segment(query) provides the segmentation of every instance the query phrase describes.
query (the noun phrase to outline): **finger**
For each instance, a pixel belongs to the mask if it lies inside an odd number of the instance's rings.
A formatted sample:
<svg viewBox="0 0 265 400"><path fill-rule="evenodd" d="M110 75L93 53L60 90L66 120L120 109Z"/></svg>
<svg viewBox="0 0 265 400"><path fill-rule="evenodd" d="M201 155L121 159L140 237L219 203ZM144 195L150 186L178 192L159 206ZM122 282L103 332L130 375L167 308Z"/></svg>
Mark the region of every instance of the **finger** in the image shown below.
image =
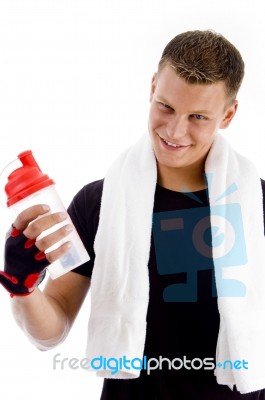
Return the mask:
<svg viewBox="0 0 265 400"><path fill-rule="evenodd" d="M45 251L70 234L73 229L73 225L67 224L54 232L40 239L35 242L35 246L41 251Z"/></svg>
<svg viewBox="0 0 265 400"><path fill-rule="evenodd" d="M24 231L22 230L26 229L30 222L31 222L40 216L50 211L50 209L48 205L41 204L39 205L35 205L24 210L17 216L12 226L19 230Z"/></svg>
<svg viewBox="0 0 265 400"><path fill-rule="evenodd" d="M72 243L70 242L66 242L56 249L48 253L46 253L46 259L51 263L52 263L60 258L67 253L72 246Z"/></svg>
<svg viewBox="0 0 265 400"><path fill-rule="evenodd" d="M24 231L24 235L30 239L34 239L38 237L42 232L52 227L57 224L62 222L68 218L68 214L65 212L58 212L56 213L50 214L46 216L39 218L30 224Z"/></svg>

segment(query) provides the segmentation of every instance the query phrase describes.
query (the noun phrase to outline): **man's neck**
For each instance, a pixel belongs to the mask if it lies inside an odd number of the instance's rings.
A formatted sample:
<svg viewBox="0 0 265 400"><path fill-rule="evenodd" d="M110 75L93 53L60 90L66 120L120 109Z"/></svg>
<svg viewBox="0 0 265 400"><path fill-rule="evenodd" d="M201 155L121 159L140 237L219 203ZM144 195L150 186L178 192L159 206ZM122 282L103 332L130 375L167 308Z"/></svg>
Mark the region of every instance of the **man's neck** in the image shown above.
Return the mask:
<svg viewBox="0 0 265 400"><path fill-rule="evenodd" d="M157 171L158 169L157 183L161 186L168 189L175 191L184 192L193 192L205 189L207 188L207 183L205 177L203 168L175 168L175 169L162 166L158 165Z"/></svg>

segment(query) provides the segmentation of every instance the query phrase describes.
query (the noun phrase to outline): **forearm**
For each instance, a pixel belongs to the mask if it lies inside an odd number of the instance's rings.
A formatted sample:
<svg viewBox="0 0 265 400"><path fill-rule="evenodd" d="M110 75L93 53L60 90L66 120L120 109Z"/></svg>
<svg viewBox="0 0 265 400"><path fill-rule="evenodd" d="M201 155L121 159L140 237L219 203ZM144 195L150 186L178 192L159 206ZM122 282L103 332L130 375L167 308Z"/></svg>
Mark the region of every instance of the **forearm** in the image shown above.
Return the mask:
<svg viewBox="0 0 265 400"><path fill-rule="evenodd" d="M33 293L27 296L14 296L11 300L11 304L13 315L17 323L33 343L41 350L47 350L55 346L65 339L70 329L70 324L64 311L59 302L51 297L46 295L37 288Z"/></svg>

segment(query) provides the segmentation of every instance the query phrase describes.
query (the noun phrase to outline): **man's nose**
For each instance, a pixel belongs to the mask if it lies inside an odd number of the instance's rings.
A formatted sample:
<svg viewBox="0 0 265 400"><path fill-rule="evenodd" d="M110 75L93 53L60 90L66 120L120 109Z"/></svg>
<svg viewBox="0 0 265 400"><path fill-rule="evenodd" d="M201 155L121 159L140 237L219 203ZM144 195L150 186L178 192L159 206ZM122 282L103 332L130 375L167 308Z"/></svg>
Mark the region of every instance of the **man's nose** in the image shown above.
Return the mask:
<svg viewBox="0 0 265 400"><path fill-rule="evenodd" d="M184 116L174 116L169 122L167 127L167 131L168 137L176 140L177 139L182 137L186 135L188 128L188 122Z"/></svg>

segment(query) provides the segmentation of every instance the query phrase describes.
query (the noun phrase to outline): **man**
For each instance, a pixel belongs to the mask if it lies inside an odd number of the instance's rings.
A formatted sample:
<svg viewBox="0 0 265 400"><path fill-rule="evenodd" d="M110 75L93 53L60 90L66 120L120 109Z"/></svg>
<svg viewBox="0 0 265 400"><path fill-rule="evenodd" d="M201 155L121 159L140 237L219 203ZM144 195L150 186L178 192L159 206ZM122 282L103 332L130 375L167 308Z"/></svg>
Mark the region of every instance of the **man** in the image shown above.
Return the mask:
<svg viewBox="0 0 265 400"><path fill-rule="evenodd" d="M220 35L210 31L193 31L178 35L167 45L160 60L158 70L152 78L150 99L149 132L157 164L157 181L153 208L154 221L164 213L185 212L190 219L191 211L200 216L201 210L209 207L208 186L205 176L205 164L219 129L227 128L235 115L238 104L236 97L244 75L244 64L240 55L233 45ZM196 289L196 300L176 299L176 285L187 284L187 275L199 261L191 257L188 265L184 266L192 249L190 244L178 250L180 268L169 272L159 256L159 247L164 246L154 224L148 265L149 269L150 290L147 317L147 328L144 355L157 359L161 356L170 359L214 359L220 322L215 291L212 287L213 279L213 259L208 260L208 265L198 272L197 286L189 295L193 296ZM88 291L95 258L94 242L98 227L104 179L86 185L75 197L69 208L70 215L91 257L90 262L55 280L49 279L43 291L36 288L24 297L15 292L12 302L14 316L21 327L40 349L50 349L65 339ZM101 399L182 399L265 399L264 389L241 395L235 387L231 388L217 383L212 369L192 368L187 363L187 368L164 368L148 372L143 368L138 379L105 379ZM37 205L22 212L13 224L17 232L22 232L25 237L34 240L46 229L64 220L66 216L58 213L46 216L47 206ZM38 250L43 251L66 236L69 230L62 228L44 239L37 240L35 244ZM48 262L52 263L67 252L68 242L46 255ZM264 193L265 182L261 181ZM168 292L171 285L174 290Z"/></svg>

